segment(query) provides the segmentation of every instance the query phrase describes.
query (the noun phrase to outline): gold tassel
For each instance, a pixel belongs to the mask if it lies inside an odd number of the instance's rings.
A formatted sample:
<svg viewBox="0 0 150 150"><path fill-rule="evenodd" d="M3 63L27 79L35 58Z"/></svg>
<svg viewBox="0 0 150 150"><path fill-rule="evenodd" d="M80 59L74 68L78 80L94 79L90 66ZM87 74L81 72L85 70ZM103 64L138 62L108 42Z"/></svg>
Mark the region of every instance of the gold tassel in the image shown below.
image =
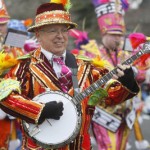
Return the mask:
<svg viewBox="0 0 150 150"><path fill-rule="evenodd" d="M135 121L134 125L134 129L135 137L137 141L142 141L144 139L142 133L140 125L138 121L138 117L137 115Z"/></svg>
<svg viewBox="0 0 150 150"><path fill-rule="evenodd" d="M15 121L13 119L11 122L11 131L12 129L11 134L11 140L16 140L17 136L16 134Z"/></svg>

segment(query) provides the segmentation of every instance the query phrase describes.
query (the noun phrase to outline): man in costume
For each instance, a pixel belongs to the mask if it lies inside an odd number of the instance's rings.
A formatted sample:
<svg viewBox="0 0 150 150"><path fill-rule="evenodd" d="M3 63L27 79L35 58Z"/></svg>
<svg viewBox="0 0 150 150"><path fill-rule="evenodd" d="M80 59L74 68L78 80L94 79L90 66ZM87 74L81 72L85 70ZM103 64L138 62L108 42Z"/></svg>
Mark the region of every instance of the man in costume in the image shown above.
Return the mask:
<svg viewBox="0 0 150 150"><path fill-rule="evenodd" d="M122 51L124 38L125 34L125 28L124 17L123 19L124 12L123 8L127 9L126 5L125 5L127 1L123 1L117 0L113 1L93 0L92 2L95 8L95 10L97 17L98 22L102 37L102 44L99 49L100 49L100 55L101 55L103 59L108 60L111 66L113 67L117 66L118 63L121 63L127 59L131 53L126 51ZM126 147L129 135L134 123L134 120L136 125L134 127L136 136L136 140L139 142L144 141L142 135L139 124L137 118L135 119L136 114L135 109L135 102L136 97L134 97L134 100L130 100L114 107L112 107L102 108L102 109L112 116L117 118L116 114L120 117L122 122L120 126L115 132L110 130L109 125L110 127L110 124L104 125L103 123L97 124L94 120L92 123L92 128L98 145L98 149L101 150L114 150L112 149L119 150L124 150ZM137 74L137 70L134 66L134 73ZM122 6L121 4L122 1ZM129 117L132 116L131 118Z"/></svg>
<svg viewBox="0 0 150 150"><path fill-rule="evenodd" d="M54 100L44 104L44 102L47 98L42 100L43 102L37 102L32 99L42 93L42 94L48 89L55 92L60 91L67 93L71 96L73 96L77 93L76 86L79 86L81 92L85 90L94 82L108 72L108 68L98 67L91 62L78 59L76 60L74 56L66 50L68 42L68 33L70 29L74 28L78 25L72 22L69 14L70 2L68 1L51 1L50 3L46 3L39 6L36 13L35 24L27 30L35 33L37 39L40 44L40 47L31 53L30 56L19 61L17 65L15 65L5 77L5 79L0 84L0 107L5 111L24 120L28 123L31 123L37 125L34 127L41 127L43 123L48 122L49 126L56 126L51 124L48 119L54 120L54 122L59 121L61 126L61 120L66 111L64 109L66 105L62 100L57 100L57 96L49 98ZM102 105L111 106L118 104L134 96L139 92L139 88L134 78L133 71L129 65L118 65L118 69L113 75L114 80L110 84L105 95L102 100ZM83 149L87 150L91 150L90 136L88 131L94 109L93 100L89 101L88 97L83 97L92 90L90 89L80 97L84 98L80 103L78 107L79 109L81 106L81 126L76 134L78 134L69 142L64 142L59 145L57 145L59 150L79 150ZM41 143L31 136L24 127L23 131L24 131L22 147L28 150L33 149L41 150L45 148L44 143ZM74 72L71 71L69 67L78 69L76 82L72 79ZM44 137L54 136L45 132ZM55 134L60 138L60 131L58 130ZM50 146L46 149L56 149ZM111 92L114 90L116 91L112 96ZM100 93L104 91L101 87ZM62 72L65 67L66 72ZM4 87L7 92L3 92ZM129 80L131 84L128 84ZM51 141L47 141L51 144Z"/></svg>

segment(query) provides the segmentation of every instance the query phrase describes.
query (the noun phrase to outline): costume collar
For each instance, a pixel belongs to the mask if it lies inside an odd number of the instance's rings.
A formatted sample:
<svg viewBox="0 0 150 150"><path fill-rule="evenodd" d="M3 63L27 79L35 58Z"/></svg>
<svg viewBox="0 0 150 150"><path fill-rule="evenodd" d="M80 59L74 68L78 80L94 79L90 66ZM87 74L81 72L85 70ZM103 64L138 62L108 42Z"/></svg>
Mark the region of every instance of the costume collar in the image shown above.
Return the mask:
<svg viewBox="0 0 150 150"><path fill-rule="evenodd" d="M55 57L55 58L60 56L57 56L50 52L41 47L41 51L49 61L52 65L52 58ZM63 58L64 63L65 62L66 56L66 49L62 56Z"/></svg>

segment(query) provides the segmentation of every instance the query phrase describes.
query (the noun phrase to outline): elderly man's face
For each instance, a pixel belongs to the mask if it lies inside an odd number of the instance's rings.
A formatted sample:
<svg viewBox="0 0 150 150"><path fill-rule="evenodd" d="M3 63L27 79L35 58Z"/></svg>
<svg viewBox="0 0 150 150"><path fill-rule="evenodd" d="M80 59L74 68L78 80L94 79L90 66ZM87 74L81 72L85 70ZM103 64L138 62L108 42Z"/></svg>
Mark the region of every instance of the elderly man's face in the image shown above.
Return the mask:
<svg viewBox="0 0 150 150"><path fill-rule="evenodd" d="M66 49L66 48L68 44L68 29L66 25L60 24L54 24L50 25L44 26L40 28L36 31L36 36L42 47L46 50L54 54L59 56L63 54Z"/></svg>

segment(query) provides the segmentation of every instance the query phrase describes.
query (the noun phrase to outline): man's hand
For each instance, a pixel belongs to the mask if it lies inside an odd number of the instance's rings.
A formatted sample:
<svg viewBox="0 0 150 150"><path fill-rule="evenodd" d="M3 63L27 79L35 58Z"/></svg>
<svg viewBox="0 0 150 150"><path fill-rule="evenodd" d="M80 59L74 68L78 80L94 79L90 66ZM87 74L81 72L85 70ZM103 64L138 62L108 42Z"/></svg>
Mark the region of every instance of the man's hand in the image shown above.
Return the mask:
<svg viewBox="0 0 150 150"><path fill-rule="evenodd" d="M39 119L39 122L37 123L41 124L46 118L50 119L51 118L52 119L59 120L62 115L63 115L63 111L64 107L63 109L63 103L61 102L52 101L47 103L46 103L44 108L43 109L43 110Z"/></svg>
<svg viewBox="0 0 150 150"><path fill-rule="evenodd" d="M117 74L112 77L115 79L116 79L122 83L122 85L126 87L132 91L136 91L135 92L139 90L137 89L138 88L134 89L134 85L136 84L134 76L134 73L132 67L129 65L118 65L117 68L118 66L117 70Z"/></svg>
<svg viewBox="0 0 150 150"><path fill-rule="evenodd" d="M117 73L118 74L114 75L113 76L114 79L118 79L122 77L127 75L127 73L130 73L131 76L134 77L134 74L132 69L130 65L121 65L120 63L117 67Z"/></svg>

